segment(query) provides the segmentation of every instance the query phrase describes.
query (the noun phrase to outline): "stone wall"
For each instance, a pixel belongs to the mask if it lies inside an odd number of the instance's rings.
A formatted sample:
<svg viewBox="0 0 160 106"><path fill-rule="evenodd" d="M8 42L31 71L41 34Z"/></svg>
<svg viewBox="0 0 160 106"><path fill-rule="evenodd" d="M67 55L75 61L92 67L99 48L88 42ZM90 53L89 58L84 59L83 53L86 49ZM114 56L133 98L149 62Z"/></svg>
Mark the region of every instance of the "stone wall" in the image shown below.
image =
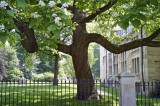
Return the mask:
<svg viewBox="0 0 160 106"><path fill-rule="evenodd" d="M160 48L151 47L147 47L147 55L146 59L147 57L147 61L148 65L147 63L148 68L147 66L148 76L148 81L160 81Z"/></svg>

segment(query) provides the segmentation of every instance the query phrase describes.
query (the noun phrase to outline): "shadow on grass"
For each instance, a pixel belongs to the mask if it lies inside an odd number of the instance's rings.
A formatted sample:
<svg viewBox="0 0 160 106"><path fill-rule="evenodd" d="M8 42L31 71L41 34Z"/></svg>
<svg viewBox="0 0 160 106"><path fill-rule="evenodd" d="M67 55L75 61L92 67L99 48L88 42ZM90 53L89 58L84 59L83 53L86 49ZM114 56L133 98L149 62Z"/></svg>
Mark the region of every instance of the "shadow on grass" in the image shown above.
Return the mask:
<svg viewBox="0 0 160 106"><path fill-rule="evenodd" d="M103 95L103 98L99 100L89 101L90 100L84 101L80 101L76 100L76 85L75 87L71 86L66 86L61 85L57 86L49 85L36 85L32 86L30 85L28 86L18 85L16 86L1 86L0 89L0 106L119 106L118 103L118 99L111 96Z"/></svg>

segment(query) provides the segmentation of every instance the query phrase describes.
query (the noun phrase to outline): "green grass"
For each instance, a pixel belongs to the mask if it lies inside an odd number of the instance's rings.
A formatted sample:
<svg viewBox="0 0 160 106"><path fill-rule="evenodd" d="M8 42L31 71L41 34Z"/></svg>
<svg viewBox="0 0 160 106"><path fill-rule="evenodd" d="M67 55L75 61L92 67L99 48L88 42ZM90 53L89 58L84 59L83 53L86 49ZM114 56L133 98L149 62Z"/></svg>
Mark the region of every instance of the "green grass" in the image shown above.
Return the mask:
<svg viewBox="0 0 160 106"><path fill-rule="evenodd" d="M54 86L51 84L45 83L47 84L42 83L44 84L36 84L32 85L28 84L27 85L11 84L0 84L0 106L119 106L118 103L118 101L111 96L106 95L104 96L103 94L103 98L97 101L96 100L92 101L86 100L88 101L77 101L76 98L76 91L77 87L76 84L59 84L58 86Z"/></svg>
<svg viewBox="0 0 160 106"><path fill-rule="evenodd" d="M75 97L77 92L76 91L77 87L76 84L59 84L58 86L54 86L51 84L47 83L39 84L35 84L31 85L31 84L24 85L20 85L16 83L14 84L0 84L0 106L84 106L92 106L90 105L97 106L119 106L119 92L118 88L108 88L98 85L96 85L99 90L104 91L105 91L105 95L106 96L102 95L104 97L100 100L96 101L88 101L90 100L84 101L77 101ZM147 95L137 94L136 97L137 106L160 106L160 100L158 97L157 99L155 98L148 97Z"/></svg>
<svg viewBox="0 0 160 106"><path fill-rule="evenodd" d="M137 94L136 95L136 102L137 106L160 106L160 98L152 97L150 97L144 94L139 93ZM119 98L119 88L105 88L102 86L101 85L101 90L106 92L112 95L114 97L111 97L115 100L118 96ZM100 85L97 85L97 88L100 89Z"/></svg>

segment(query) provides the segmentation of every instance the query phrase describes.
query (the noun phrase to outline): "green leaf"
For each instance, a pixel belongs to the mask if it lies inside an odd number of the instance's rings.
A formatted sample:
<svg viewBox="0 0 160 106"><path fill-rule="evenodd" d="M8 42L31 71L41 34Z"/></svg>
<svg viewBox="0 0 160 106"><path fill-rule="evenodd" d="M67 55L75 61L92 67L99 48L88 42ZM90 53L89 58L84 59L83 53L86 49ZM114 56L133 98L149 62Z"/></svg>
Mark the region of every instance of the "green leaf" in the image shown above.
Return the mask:
<svg viewBox="0 0 160 106"><path fill-rule="evenodd" d="M0 32L0 41L4 44L6 41L6 35L5 34Z"/></svg>
<svg viewBox="0 0 160 106"><path fill-rule="evenodd" d="M139 13L137 17L139 19L144 21L148 21L147 20L146 16L140 13Z"/></svg>
<svg viewBox="0 0 160 106"><path fill-rule="evenodd" d="M38 24L38 19L34 19L30 22L29 27L30 28L31 28L35 26L36 26L37 22Z"/></svg>
<svg viewBox="0 0 160 106"><path fill-rule="evenodd" d="M122 22L118 22L118 25L125 30L126 30L129 25L129 23L128 22L124 22L120 21Z"/></svg>
<svg viewBox="0 0 160 106"><path fill-rule="evenodd" d="M13 17L14 17L14 12L11 10L7 10L7 14Z"/></svg>
<svg viewBox="0 0 160 106"><path fill-rule="evenodd" d="M156 6L158 6L158 1L156 0L150 0L150 4Z"/></svg>
<svg viewBox="0 0 160 106"><path fill-rule="evenodd" d="M37 0L28 0L28 2L32 5L37 4Z"/></svg>
<svg viewBox="0 0 160 106"><path fill-rule="evenodd" d="M57 28L53 25L49 25L51 26L48 26L47 30L50 32L53 31L53 33L56 29Z"/></svg>
<svg viewBox="0 0 160 106"><path fill-rule="evenodd" d="M18 27L14 24L14 28L18 33L19 31Z"/></svg>
<svg viewBox="0 0 160 106"><path fill-rule="evenodd" d="M136 19L132 20L130 20L131 24L136 28L140 28L139 27L141 23L140 20Z"/></svg>
<svg viewBox="0 0 160 106"><path fill-rule="evenodd" d="M57 29L54 33L55 36L58 40L60 36L60 31L58 30Z"/></svg>
<svg viewBox="0 0 160 106"><path fill-rule="evenodd" d="M25 0L17 0L17 3L19 7L24 8L25 8L27 4Z"/></svg>

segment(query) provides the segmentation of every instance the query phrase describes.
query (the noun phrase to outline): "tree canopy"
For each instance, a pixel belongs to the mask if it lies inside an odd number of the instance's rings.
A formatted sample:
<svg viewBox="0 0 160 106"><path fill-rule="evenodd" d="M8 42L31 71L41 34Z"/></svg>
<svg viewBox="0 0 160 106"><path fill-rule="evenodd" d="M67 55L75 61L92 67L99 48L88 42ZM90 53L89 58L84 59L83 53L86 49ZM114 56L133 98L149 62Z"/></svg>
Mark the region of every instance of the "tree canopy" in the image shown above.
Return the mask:
<svg viewBox="0 0 160 106"><path fill-rule="evenodd" d="M22 43L28 52L32 52L36 51L39 47L40 50L49 50L55 51L52 49L57 48L57 44L62 44L67 38L73 35L72 29L73 31L77 25L80 24L92 22L98 23L100 28L98 32L107 32L108 30L113 31L113 28L117 26L117 25L124 29L131 25L135 28L139 28L144 25L149 35L157 34L155 36L160 32L159 26L160 18L160 0L54 0L56 1L48 0L37 0L39 1L33 0L0 0L0 35L1 41L5 42L7 39L11 45L23 41ZM74 16L77 11L83 12L83 16L79 17L78 21L74 21ZM108 47L107 48L112 52L118 53L118 48L113 45L109 44L114 50ZM104 39L100 34L92 34L91 37L95 38ZM143 44L144 45L155 46L160 44L155 44L155 42L151 42L153 43ZM30 36L30 41L26 40L27 35ZM31 46L27 49L26 43ZM101 45L104 46L107 44L102 42ZM129 47L124 50L130 49L135 47ZM22 31L24 32L26 36L23 36ZM34 37L35 37L37 41L35 44ZM64 47L59 46L59 50ZM125 51L121 48L120 52ZM153 38L150 37L147 41ZM67 43L72 43L72 40ZM106 38L109 39L110 35ZM65 52L63 48L62 52ZM36 50L31 50L33 48ZM96 41L97 43L101 42ZM96 42L92 38L93 41ZM19 36L16 35L21 35Z"/></svg>

